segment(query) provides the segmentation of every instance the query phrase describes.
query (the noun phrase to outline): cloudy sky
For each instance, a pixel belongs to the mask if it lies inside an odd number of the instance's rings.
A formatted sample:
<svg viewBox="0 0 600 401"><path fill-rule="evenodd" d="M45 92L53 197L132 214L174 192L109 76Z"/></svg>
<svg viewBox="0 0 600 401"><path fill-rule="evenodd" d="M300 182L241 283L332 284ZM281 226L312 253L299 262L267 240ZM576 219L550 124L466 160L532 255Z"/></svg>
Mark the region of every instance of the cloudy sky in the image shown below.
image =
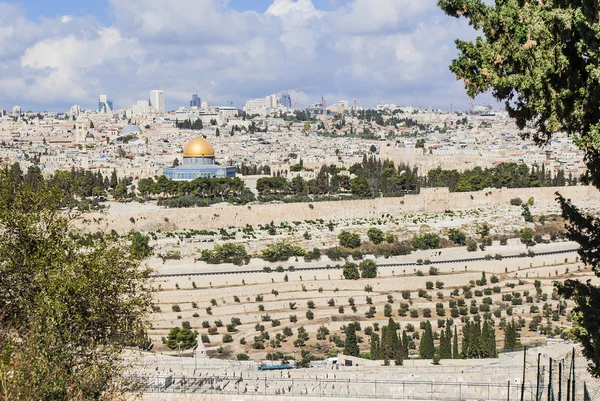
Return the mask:
<svg viewBox="0 0 600 401"><path fill-rule="evenodd" d="M465 108L471 100L464 94L463 84L449 72L448 65L457 52L453 42L455 38L470 39L476 35L464 21L448 17L436 8L436 0L57 0L19 0L0 5L0 107L9 109L19 103L24 109L62 111L75 104L88 108L96 107L98 94L107 94L118 108L129 108L137 99L148 99L149 91L156 88L165 90L168 110L188 104L191 95L196 89L203 100L212 97L212 104L227 104L230 100L239 108L249 98L260 97L298 87L313 87L300 95L300 104L318 101L323 95L329 104L345 99L351 101L357 97L359 106L374 106L379 102L449 109L451 104ZM482 97L475 103L488 102L490 98Z"/></svg>

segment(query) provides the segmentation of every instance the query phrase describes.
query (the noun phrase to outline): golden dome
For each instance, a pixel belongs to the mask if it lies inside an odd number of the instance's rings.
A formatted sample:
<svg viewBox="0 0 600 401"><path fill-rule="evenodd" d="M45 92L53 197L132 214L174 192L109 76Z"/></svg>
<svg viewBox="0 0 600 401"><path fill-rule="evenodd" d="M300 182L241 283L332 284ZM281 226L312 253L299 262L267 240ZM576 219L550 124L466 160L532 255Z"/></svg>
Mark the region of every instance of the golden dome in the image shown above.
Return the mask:
<svg viewBox="0 0 600 401"><path fill-rule="evenodd" d="M185 147L183 157L213 157L215 156L213 147L207 140L202 137L196 137L189 142Z"/></svg>

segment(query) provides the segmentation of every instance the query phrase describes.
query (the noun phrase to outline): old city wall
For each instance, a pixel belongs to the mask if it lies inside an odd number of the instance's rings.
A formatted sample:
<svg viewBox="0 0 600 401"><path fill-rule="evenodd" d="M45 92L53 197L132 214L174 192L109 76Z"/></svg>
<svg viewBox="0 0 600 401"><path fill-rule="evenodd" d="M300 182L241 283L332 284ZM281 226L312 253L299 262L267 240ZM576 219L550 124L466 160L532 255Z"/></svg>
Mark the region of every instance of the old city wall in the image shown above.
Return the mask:
<svg viewBox="0 0 600 401"><path fill-rule="evenodd" d="M370 200L280 204L257 204L242 206L235 206L224 203L202 208L189 208L137 211L131 210L87 215L85 224L81 224L82 228L91 231L114 229L122 233L133 229L145 232L158 230L169 231L188 229L216 229L236 226L266 224L272 221L276 224L283 222L325 219L377 218L389 214L395 216L419 213L431 213L491 206L495 204L508 204L511 198L519 197L526 201L532 195L537 202L552 202L556 197L555 192L559 191L567 198L575 200L600 200L600 192L593 187L579 186L575 187L507 189L490 189L474 192L450 193L447 188L423 188L420 195L408 195L402 198L381 198ZM135 218L135 224L130 221L131 217Z"/></svg>

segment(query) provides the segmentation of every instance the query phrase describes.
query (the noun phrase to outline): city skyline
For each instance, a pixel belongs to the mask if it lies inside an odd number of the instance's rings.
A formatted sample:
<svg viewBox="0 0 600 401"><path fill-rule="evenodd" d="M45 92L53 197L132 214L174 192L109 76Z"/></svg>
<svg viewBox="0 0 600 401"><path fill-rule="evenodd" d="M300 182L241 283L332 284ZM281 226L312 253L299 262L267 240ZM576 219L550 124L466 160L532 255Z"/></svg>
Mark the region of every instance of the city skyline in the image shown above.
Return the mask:
<svg viewBox="0 0 600 401"><path fill-rule="evenodd" d="M247 100L300 87L313 87L300 94L299 104L303 107L324 97L330 103L357 98L360 106L373 108L379 102L446 109L451 106L466 109L471 101L464 93L463 86L448 70L448 63L457 54L452 38L472 39L473 35L465 22L444 17L432 0L417 2L379 0L375 3L362 0L349 1L283 0L253 2L205 0L195 2L181 0L177 8L158 1L120 3L113 0L83 6L64 0L53 8L42 6L39 1L3 4L4 16L0 18L0 41L3 47L0 107L8 109L17 104L25 110L62 111L76 104L88 109L95 108L98 94L108 93L113 100L115 109L128 108L154 87L164 90L167 111L189 104L190 94L196 92L203 99L212 98L212 104L234 104L240 109ZM484 96L475 103L490 103L490 97Z"/></svg>

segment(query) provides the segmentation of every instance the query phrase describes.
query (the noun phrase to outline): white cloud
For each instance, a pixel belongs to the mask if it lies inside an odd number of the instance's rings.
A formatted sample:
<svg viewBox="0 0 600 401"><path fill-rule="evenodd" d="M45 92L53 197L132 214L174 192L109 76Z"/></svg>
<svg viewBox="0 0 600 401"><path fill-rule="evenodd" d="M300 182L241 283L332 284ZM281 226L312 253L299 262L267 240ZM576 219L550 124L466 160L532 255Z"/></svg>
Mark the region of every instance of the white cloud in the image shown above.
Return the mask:
<svg viewBox="0 0 600 401"><path fill-rule="evenodd" d="M204 98L211 92L213 104L233 101L240 107L246 99L300 86L312 86L318 88L301 96L305 101L317 101L325 93L329 102L359 97L359 104L373 105L381 99L388 102L438 105L468 103L461 84L455 82L447 67L457 52L452 42L455 37L470 38L474 35L464 22L444 16L433 0L347 0L334 2L331 11L318 10L311 0L274 0L265 13L239 12L228 8L229 0L178 0L172 3L161 0L109 0L115 20L111 26L102 26L97 20L66 15L55 19L28 20L16 6L0 3L0 67L3 72L0 82L0 107L8 107L13 103L28 104L37 101L31 108L65 108L74 103L93 106L98 93L108 93L119 107L129 107L135 100L147 98L149 90L157 86L165 90L169 109L188 103L188 94L197 89Z"/></svg>

